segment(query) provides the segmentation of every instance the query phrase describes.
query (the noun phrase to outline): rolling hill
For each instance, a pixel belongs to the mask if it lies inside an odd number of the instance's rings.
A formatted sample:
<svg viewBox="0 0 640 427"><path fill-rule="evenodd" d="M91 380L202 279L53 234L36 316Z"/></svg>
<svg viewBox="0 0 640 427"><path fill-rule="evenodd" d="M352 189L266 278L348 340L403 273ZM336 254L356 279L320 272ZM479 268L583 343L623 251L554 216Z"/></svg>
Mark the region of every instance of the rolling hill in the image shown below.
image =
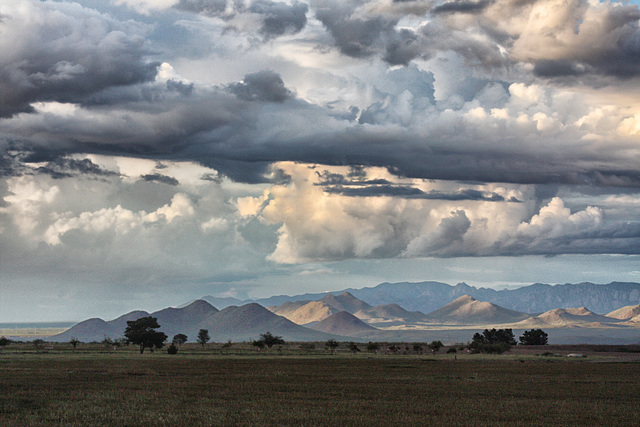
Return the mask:
<svg viewBox="0 0 640 427"><path fill-rule="evenodd" d="M442 322L451 322L463 324L491 324L510 323L525 319L530 316L528 314L506 309L497 305L484 301L479 301L468 295L464 295L437 310L430 313L427 316L432 319Z"/></svg>
<svg viewBox="0 0 640 427"><path fill-rule="evenodd" d="M631 319L637 316L640 316L640 305L636 305L632 306L626 306L611 312L605 316L610 317L617 319L624 320Z"/></svg>
<svg viewBox="0 0 640 427"><path fill-rule="evenodd" d="M377 330L356 317L352 314L345 311L341 311L332 315L311 327L311 328L315 330L332 334L342 335L352 337L356 337L364 333L369 333Z"/></svg>

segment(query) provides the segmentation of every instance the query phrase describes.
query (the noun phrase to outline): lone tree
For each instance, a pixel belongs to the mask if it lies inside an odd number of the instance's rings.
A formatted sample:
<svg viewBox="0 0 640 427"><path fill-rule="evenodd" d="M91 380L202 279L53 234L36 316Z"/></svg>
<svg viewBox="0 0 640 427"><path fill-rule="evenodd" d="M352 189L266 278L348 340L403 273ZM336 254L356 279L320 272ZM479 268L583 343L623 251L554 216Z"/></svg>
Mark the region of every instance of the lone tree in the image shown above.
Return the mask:
<svg viewBox="0 0 640 427"><path fill-rule="evenodd" d="M334 354L336 349L339 347L339 343L335 340L333 339L329 339L325 344L325 348L329 349L332 355L333 354Z"/></svg>
<svg viewBox="0 0 640 427"><path fill-rule="evenodd" d="M267 333L261 334L261 339L268 348L270 348L275 345L281 345L285 344L285 342L282 338L281 336L276 336L269 332L265 332Z"/></svg>
<svg viewBox="0 0 640 427"><path fill-rule="evenodd" d="M152 353L154 348L158 349L162 348L167 337L165 333L155 330L160 328L156 317L148 316L131 321L127 321L127 327L125 330L124 335L128 344L134 344L139 346L141 355L143 353L145 348L149 348Z"/></svg>
<svg viewBox="0 0 640 427"><path fill-rule="evenodd" d="M198 335L197 342L201 344L203 348L210 339L209 333L207 329L200 329L198 333Z"/></svg>
<svg viewBox="0 0 640 427"><path fill-rule="evenodd" d="M548 345L548 334L540 329L532 329L528 331L524 331L522 336L519 337L520 345Z"/></svg>
<svg viewBox="0 0 640 427"><path fill-rule="evenodd" d="M185 343L186 343L188 339L187 335L180 333L174 336L172 340L172 344L174 344L180 346Z"/></svg>
<svg viewBox="0 0 640 427"><path fill-rule="evenodd" d="M442 342L438 340L435 340L428 344L429 349L431 350L433 354L435 354L442 348L443 344Z"/></svg>
<svg viewBox="0 0 640 427"><path fill-rule="evenodd" d="M7 338L3 336L1 337L0 338L0 348L1 350L3 346L4 347L10 344L11 342L11 340L7 339Z"/></svg>
<svg viewBox="0 0 640 427"><path fill-rule="evenodd" d="M80 342L80 340L74 337L72 337L69 342L72 346L74 350Z"/></svg>

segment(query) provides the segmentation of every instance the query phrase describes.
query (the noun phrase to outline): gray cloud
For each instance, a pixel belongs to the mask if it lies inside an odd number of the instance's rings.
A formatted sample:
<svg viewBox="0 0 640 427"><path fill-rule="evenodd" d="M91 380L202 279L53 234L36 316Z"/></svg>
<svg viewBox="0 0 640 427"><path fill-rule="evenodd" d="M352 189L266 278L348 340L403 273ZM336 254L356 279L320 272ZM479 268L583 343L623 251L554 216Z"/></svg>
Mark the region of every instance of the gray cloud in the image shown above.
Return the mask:
<svg viewBox="0 0 640 427"><path fill-rule="evenodd" d="M386 196L408 198L412 199L439 200L462 201L464 200L475 201L504 202L505 198L499 194L491 192L487 192L471 189L467 189L450 193L439 191L433 191L425 192L417 188L409 186L393 185L369 185L357 187L346 187L339 186L325 187L324 191L328 193L339 194L352 197L375 197ZM518 199L512 198L507 202L520 202Z"/></svg>
<svg viewBox="0 0 640 427"><path fill-rule="evenodd" d="M304 28L307 22L308 4L294 1L290 4L265 0L259 0L252 2L248 7L242 2L230 0L213 0L209 1L199 0L181 0L174 8L220 18L228 22L230 27L234 27L234 20L244 14L253 14L259 17L261 24L257 32L267 40L288 34L296 34Z"/></svg>
<svg viewBox="0 0 640 427"><path fill-rule="evenodd" d="M179 185L179 181L172 177L156 173L152 174L147 174L140 176L144 181L151 182L156 182L173 186Z"/></svg>
<svg viewBox="0 0 640 427"><path fill-rule="evenodd" d="M434 14L447 13L464 13L475 14L480 13L492 2L489 0L482 0L478 1L449 1L433 8L430 12Z"/></svg>
<svg viewBox="0 0 640 427"><path fill-rule="evenodd" d="M144 42L145 26L132 22L121 22L76 4L47 2L24 2L20 4L28 9L27 13L33 19L27 19L16 9L7 9L0 25L4 35L0 43L3 53L0 63L0 97L3 101L0 107L0 117L9 117L20 112L32 112L31 102L50 101L83 103L92 95L109 87L131 85L152 80L156 74L157 63L148 61L147 57L150 53ZM48 25L39 25L44 21Z"/></svg>
<svg viewBox="0 0 640 427"><path fill-rule="evenodd" d="M283 80L277 73L269 70L266 70L246 75L242 82L229 85L229 91L233 93L241 99L247 101L260 101L281 103L292 97L291 91L285 87Z"/></svg>
<svg viewBox="0 0 640 427"><path fill-rule="evenodd" d="M92 175L97 177L102 176L106 176L117 175L114 172L103 169L88 159L79 160L61 157L59 157L49 162L45 166L41 166L35 169L36 173L41 173L49 175L55 179L68 178L77 175Z"/></svg>

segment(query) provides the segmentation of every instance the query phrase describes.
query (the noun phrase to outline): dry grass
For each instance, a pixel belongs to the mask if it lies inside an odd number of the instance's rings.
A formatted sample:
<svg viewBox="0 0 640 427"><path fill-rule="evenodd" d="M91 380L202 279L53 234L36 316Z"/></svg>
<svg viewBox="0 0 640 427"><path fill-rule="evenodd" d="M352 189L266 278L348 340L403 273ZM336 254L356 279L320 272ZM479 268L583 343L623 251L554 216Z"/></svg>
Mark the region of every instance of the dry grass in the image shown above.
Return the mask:
<svg viewBox="0 0 640 427"><path fill-rule="evenodd" d="M131 351L117 353L52 353L48 354L2 353L0 357L0 425L136 425L140 424L219 425L407 425L411 424L494 425L634 425L640 417L640 363L590 363L591 357L577 362L536 356L520 359L515 356L492 359L480 357L440 355L435 357L417 356L304 356L252 355L180 354L171 356L161 353L139 355Z"/></svg>

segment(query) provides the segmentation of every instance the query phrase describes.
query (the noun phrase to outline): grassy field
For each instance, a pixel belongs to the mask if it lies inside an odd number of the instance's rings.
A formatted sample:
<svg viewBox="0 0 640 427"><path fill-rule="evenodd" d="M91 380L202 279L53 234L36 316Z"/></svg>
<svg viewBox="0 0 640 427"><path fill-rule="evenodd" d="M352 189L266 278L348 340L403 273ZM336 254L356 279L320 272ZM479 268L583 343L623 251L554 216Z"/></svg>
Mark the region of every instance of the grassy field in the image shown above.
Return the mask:
<svg viewBox="0 0 640 427"><path fill-rule="evenodd" d="M196 347L171 356L163 352L139 355L131 347L114 351L99 350L30 351L24 346L5 350L0 355L0 425L189 425L550 425L636 425L640 419L640 363L593 357L576 360L550 356L516 354L497 356L439 354L435 356L350 354L283 355L273 350L260 356L250 351L224 355Z"/></svg>

